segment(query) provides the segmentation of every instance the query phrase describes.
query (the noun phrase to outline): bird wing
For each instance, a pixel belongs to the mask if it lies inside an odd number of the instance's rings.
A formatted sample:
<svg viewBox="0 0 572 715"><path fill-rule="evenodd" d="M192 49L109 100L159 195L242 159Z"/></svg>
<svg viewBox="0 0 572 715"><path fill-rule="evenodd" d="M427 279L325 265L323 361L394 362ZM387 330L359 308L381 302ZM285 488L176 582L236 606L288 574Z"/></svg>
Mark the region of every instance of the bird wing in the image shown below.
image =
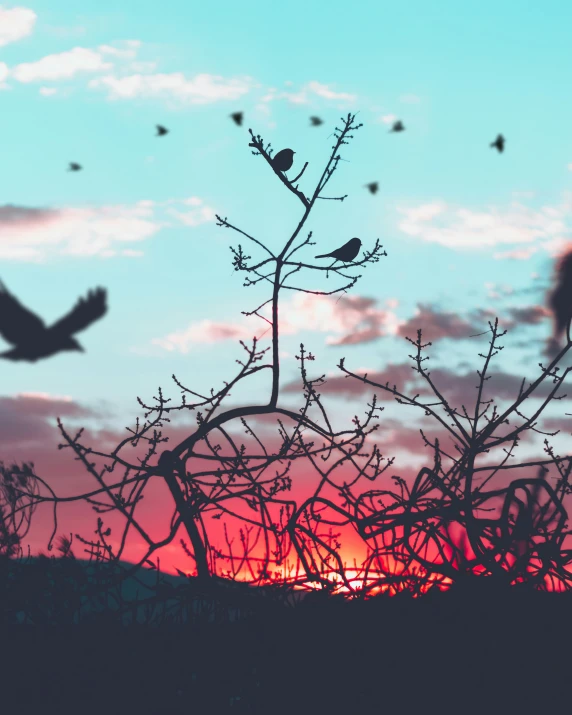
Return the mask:
<svg viewBox="0 0 572 715"><path fill-rule="evenodd" d="M80 298L73 309L66 315L51 326L50 331L69 336L86 328L92 323L102 317L107 312L106 297L106 289L98 288L94 291L89 291L87 298Z"/></svg>
<svg viewBox="0 0 572 715"><path fill-rule="evenodd" d="M0 334L6 341L15 345L20 345L27 342L37 334L45 329L45 325L42 319L23 306L15 297L11 295L4 285L0 282Z"/></svg>

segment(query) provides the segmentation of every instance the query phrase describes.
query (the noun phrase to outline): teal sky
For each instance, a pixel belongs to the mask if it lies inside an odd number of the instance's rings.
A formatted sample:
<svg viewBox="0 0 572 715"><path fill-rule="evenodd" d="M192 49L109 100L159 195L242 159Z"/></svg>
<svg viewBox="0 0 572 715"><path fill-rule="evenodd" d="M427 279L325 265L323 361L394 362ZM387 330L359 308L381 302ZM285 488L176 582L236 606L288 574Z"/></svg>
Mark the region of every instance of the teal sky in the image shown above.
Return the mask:
<svg viewBox="0 0 572 715"><path fill-rule="evenodd" d="M148 3L101 0L78 3L53 1L0 9L0 128L4 140L0 176L0 205L23 208L16 222L0 211L0 278L22 302L51 322L67 311L90 288L103 284L109 291L109 315L78 336L87 353L61 354L36 364L2 362L0 395L41 392L93 406L105 399L111 413L122 423L137 415L136 394L149 399L159 385L168 387L172 373L200 390L221 384L232 373L239 350L234 340L204 342L205 323L246 325L239 312L256 306L256 299L232 270L228 245L239 241L211 220L215 211L272 246L280 246L299 219L300 207L248 147L248 126L279 148L291 145L300 161L309 161L306 189L328 158L333 128L341 114L357 110L364 125L346 151L331 192L350 195L344 203L322 202L309 222L320 253L334 248L356 235L370 247L378 237L390 255L369 269L353 294L377 299L371 318L380 333L374 341L353 345L331 345L360 329L360 318L339 305L324 314L310 305L285 307L294 329L283 339L285 381L295 376L294 353L302 340L318 355L319 372L333 373L341 356L356 368L377 369L407 360L408 347L392 326L411 321L420 303L486 329L486 320L468 317L486 309L508 319L510 308L542 304L555 256L567 247L572 223L572 98L570 91L572 5L567 2L411 2L340 3L184 2ZM548 320L516 329L504 370L538 363ZM450 368L476 355L474 344L446 338L434 341L435 358L455 356ZM167 336L190 330L182 351L165 348ZM500 131L508 140L502 156L488 147ZM405 122L404 134L388 134L392 116ZM245 111L245 126L235 127L228 114ZM168 137L154 138L156 122L170 127ZM78 174L65 171L69 161L79 161L85 168ZM380 192L372 197L362 186L377 179ZM31 221L29 209L46 209L45 218ZM324 126L310 128L309 115L323 116ZM255 320L252 333L263 333Z"/></svg>

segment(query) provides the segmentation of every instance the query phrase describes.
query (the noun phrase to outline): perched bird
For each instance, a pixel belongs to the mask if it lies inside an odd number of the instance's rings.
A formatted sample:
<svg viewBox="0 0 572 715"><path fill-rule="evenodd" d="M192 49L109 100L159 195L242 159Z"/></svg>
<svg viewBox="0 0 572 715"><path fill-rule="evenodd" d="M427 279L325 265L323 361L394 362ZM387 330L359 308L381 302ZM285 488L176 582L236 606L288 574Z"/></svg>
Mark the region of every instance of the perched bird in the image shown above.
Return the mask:
<svg viewBox="0 0 572 715"><path fill-rule="evenodd" d="M400 132L405 130L405 128L402 121L398 120L393 123L392 130L391 128L390 132Z"/></svg>
<svg viewBox="0 0 572 715"><path fill-rule="evenodd" d="M161 125L156 125L157 132L156 136L163 136L170 132L169 131L166 127L165 127Z"/></svg>
<svg viewBox="0 0 572 715"><path fill-rule="evenodd" d="M23 306L0 282L0 335L15 347L9 351L0 353L0 357L15 361L27 361L34 362L39 359L48 357L62 351L84 351L81 346L71 335L86 328L106 313L106 291L101 288L89 292L87 298L80 298L73 309L50 327L46 327L42 319Z"/></svg>
<svg viewBox="0 0 572 715"><path fill-rule="evenodd" d="M499 134L494 142L493 141L490 145L491 148L496 148L500 154L504 151L504 146L506 141L503 135Z"/></svg>
<svg viewBox="0 0 572 715"><path fill-rule="evenodd" d="M315 116L311 116L310 118L311 126L319 126L323 124L325 122L319 117Z"/></svg>
<svg viewBox="0 0 572 715"><path fill-rule="evenodd" d="M322 254L315 257L316 259L321 258L333 258L342 262L347 263L353 261L357 256L360 250L362 241L358 238L354 237L344 245L328 254Z"/></svg>
<svg viewBox="0 0 572 715"><path fill-rule="evenodd" d="M237 125L240 126L242 125L244 115L242 111L238 111L231 114L230 116Z"/></svg>
<svg viewBox="0 0 572 715"><path fill-rule="evenodd" d="M293 164L293 159L295 152L292 150L287 148L282 150L278 152L272 160L272 164L276 170L286 172L291 168Z"/></svg>
<svg viewBox="0 0 572 715"><path fill-rule="evenodd" d="M549 305L554 315L554 326L552 342L553 347L558 346L559 341L565 331L569 338L570 327L570 323L572 319L572 250L561 257L556 267L555 276L555 286L549 297Z"/></svg>
<svg viewBox="0 0 572 715"><path fill-rule="evenodd" d="M365 185L365 186L372 194L376 194L379 188L379 186L378 182L372 182Z"/></svg>
<svg viewBox="0 0 572 715"><path fill-rule="evenodd" d="M79 163L71 162L70 161L68 171L79 171L83 168L82 167Z"/></svg>

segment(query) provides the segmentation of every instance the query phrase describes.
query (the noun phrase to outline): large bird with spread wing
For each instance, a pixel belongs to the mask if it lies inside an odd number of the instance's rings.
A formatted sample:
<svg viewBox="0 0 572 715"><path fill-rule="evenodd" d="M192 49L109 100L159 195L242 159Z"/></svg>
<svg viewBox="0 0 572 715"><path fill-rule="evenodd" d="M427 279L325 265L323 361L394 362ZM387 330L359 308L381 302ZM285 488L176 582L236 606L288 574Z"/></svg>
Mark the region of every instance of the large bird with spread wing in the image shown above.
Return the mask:
<svg viewBox="0 0 572 715"><path fill-rule="evenodd" d="M73 336L103 316L107 310L106 299L107 295L105 290L101 288L89 292L86 298L80 298L73 309L48 328L41 318L23 306L6 288L0 280L0 336L16 347L6 352L0 353L0 357L14 361L25 361L34 362L40 359L49 357L61 351L83 351L82 347Z"/></svg>

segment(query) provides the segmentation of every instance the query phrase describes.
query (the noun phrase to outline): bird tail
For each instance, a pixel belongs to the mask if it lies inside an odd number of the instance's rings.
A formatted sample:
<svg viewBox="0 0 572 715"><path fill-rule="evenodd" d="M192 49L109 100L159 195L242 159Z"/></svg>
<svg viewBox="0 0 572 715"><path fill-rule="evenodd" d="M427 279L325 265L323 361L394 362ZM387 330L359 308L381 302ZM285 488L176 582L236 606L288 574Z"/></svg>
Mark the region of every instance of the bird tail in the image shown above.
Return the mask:
<svg viewBox="0 0 572 715"><path fill-rule="evenodd" d="M315 259L327 257L331 257L330 254L323 254L315 256Z"/></svg>

